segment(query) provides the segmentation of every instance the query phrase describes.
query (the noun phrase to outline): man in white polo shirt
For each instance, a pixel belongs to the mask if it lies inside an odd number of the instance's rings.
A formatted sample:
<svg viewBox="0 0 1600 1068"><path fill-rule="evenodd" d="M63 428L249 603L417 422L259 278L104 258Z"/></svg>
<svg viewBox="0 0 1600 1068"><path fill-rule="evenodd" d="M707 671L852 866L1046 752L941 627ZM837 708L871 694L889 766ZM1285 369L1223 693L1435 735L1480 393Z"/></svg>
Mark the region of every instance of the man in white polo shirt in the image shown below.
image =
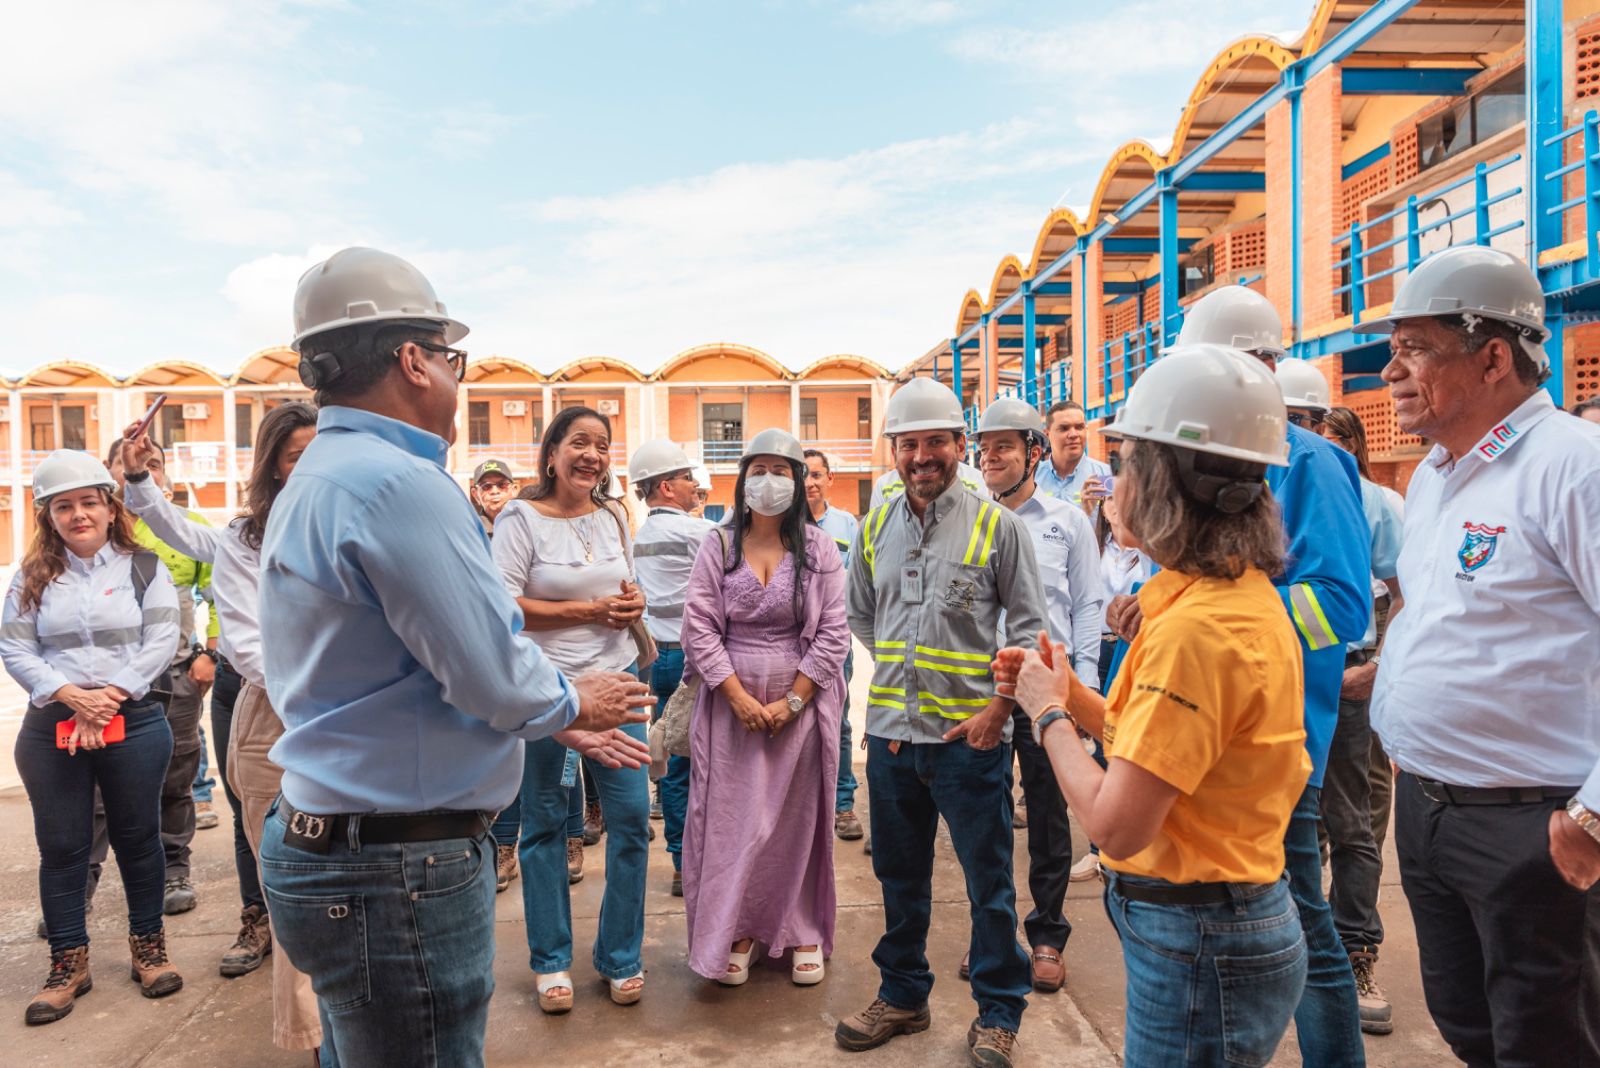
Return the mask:
<svg viewBox="0 0 1600 1068"><path fill-rule="evenodd" d="M1397 766L1395 832L1403 884L1415 922L1425 993L1434 1021L1458 1058L1476 1066L1600 1064L1600 891L1600 743L1600 428L1562 417L1540 384L1549 375L1542 287L1521 260L1491 249L1464 245L1431 256L1408 275L1388 316L1361 329L1393 335L1391 363L1384 369L1400 430L1435 442L1410 482L1398 571L1405 604L1390 625L1374 691L1372 723Z"/></svg>

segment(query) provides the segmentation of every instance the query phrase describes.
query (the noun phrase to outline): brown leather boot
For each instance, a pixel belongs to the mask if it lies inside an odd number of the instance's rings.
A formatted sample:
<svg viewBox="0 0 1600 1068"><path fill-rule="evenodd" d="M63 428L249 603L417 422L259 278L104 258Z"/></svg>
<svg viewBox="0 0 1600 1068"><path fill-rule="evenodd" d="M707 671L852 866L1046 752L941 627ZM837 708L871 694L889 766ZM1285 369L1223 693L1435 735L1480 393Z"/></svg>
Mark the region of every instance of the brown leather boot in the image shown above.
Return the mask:
<svg viewBox="0 0 1600 1068"><path fill-rule="evenodd" d="M88 960L88 945L52 952L50 972L41 990L28 1005L24 1019L28 1025L46 1024L61 1019L72 1011L76 998L91 991L92 983Z"/></svg>
<svg viewBox="0 0 1600 1068"><path fill-rule="evenodd" d="M583 879L584 873L584 846L582 837L569 837L567 841L567 853L569 884L577 883Z"/></svg>
<svg viewBox="0 0 1600 1068"><path fill-rule="evenodd" d="M496 893L503 892L517 876L519 871L518 853L516 845L496 845Z"/></svg>
<svg viewBox="0 0 1600 1068"><path fill-rule="evenodd" d="M222 959L219 970L222 977L233 978L248 974L261 966L273 949L270 921L266 912L260 905L249 905L242 910L240 920L241 926L235 942Z"/></svg>
<svg viewBox="0 0 1600 1068"><path fill-rule="evenodd" d="M163 929L144 935L128 935L132 961L131 978L141 983L143 997L151 998L167 996L180 990L183 985L182 977L168 959Z"/></svg>

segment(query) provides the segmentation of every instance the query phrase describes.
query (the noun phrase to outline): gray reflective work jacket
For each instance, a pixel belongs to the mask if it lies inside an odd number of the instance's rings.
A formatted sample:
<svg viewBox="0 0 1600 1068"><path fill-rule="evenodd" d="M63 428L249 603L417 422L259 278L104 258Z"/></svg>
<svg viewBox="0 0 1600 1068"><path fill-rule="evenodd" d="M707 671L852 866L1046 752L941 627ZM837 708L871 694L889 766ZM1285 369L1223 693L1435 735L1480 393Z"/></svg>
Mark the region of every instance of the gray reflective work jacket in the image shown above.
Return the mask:
<svg viewBox="0 0 1600 1068"><path fill-rule="evenodd" d="M850 629L874 656L866 725L867 735L922 744L941 743L946 730L982 711L995 694L991 669L1003 607L1006 644L1036 648L1038 632L1044 628L1044 594L1030 537L1022 521L1002 506L971 493L958 482L926 507L925 522L919 521L902 494L864 516L851 549L847 606ZM907 603L907 595L914 599L920 566L921 603ZM1008 717L1003 736L1009 741L1012 726Z"/></svg>

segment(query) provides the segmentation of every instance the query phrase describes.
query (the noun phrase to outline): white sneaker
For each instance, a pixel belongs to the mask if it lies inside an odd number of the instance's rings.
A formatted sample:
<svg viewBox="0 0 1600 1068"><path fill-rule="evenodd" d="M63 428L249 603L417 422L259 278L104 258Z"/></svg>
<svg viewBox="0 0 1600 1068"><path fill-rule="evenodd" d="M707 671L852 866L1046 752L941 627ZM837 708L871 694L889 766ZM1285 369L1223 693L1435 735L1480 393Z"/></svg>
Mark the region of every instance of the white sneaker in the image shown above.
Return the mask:
<svg viewBox="0 0 1600 1068"><path fill-rule="evenodd" d="M1100 868L1097 854L1088 853L1070 868L1069 882L1078 882L1099 878Z"/></svg>

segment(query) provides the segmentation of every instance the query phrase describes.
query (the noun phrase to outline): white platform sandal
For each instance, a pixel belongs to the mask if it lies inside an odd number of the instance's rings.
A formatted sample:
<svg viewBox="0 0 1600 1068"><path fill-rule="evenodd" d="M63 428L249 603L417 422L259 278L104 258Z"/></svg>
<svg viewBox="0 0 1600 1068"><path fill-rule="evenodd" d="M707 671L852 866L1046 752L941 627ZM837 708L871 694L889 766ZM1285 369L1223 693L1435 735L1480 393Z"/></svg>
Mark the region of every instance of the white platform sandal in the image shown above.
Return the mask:
<svg viewBox="0 0 1600 1068"><path fill-rule="evenodd" d="M723 976L718 978L718 982L726 986L741 986L748 981L750 974L750 964L756 949L756 943L751 939L750 948L743 952L730 951L728 958L728 969Z"/></svg>
<svg viewBox="0 0 1600 1068"><path fill-rule="evenodd" d="M554 1015L566 1013L572 1009L574 1003L573 982L568 971L551 973L535 973L538 1006L544 1013ZM565 993L551 993L562 989Z"/></svg>
<svg viewBox="0 0 1600 1068"><path fill-rule="evenodd" d="M810 950L794 949L792 955L791 979L795 985L806 986L820 984L825 976L825 967L824 958L820 947Z"/></svg>
<svg viewBox="0 0 1600 1068"><path fill-rule="evenodd" d="M636 1003L641 999L644 988L644 974L641 970L633 975L619 979L607 979L611 1000L617 1005L631 1005ZM639 980L638 985L630 989L625 989L625 985L634 980Z"/></svg>

